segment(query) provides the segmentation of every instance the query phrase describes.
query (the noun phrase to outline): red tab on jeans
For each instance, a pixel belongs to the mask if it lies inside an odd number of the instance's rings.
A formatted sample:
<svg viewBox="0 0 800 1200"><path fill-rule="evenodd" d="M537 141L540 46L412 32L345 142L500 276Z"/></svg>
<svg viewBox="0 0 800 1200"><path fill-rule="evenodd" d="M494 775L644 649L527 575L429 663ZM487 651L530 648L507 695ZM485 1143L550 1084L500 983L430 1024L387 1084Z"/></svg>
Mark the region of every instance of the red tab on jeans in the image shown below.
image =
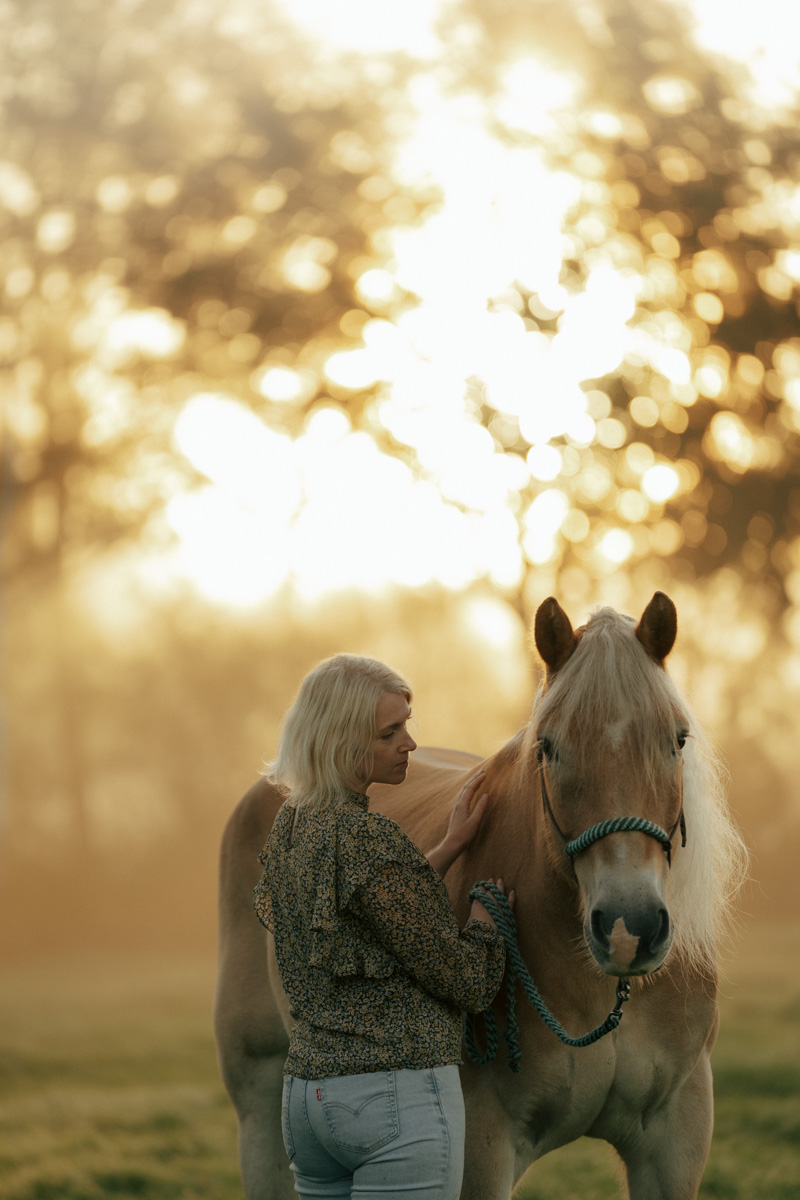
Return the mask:
<svg viewBox="0 0 800 1200"><path fill-rule="evenodd" d="M318 1101L322 1101L321 1089L317 1087L316 1092L316 1097Z"/></svg>

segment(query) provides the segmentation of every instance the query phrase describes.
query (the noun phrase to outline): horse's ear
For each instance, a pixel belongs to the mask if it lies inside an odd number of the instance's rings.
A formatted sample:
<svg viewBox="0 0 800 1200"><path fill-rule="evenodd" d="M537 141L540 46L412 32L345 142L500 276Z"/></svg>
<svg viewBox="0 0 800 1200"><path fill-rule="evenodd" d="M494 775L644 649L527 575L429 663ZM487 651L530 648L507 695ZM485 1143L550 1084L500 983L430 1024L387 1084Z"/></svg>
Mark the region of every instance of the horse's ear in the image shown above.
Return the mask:
<svg viewBox="0 0 800 1200"><path fill-rule="evenodd" d="M566 615L554 597L549 597L539 607L536 613L534 625L534 640L540 655L548 669L548 674L554 673L568 661L575 649L578 640Z"/></svg>
<svg viewBox="0 0 800 1200"><path fill-rule="evenodd" d="M662 664L672 649L677 635L677 614L675 606L671 599L660 591L655 593L645 610L636 630L636 636L650 656Z"/></svg>

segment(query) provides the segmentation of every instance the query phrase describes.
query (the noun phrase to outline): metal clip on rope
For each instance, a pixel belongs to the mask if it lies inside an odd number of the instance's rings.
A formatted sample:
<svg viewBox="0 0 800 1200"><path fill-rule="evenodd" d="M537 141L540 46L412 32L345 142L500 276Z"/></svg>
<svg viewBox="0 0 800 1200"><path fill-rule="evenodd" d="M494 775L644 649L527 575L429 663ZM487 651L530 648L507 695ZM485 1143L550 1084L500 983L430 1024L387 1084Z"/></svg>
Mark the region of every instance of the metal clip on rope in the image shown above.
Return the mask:
<svg viewBox="0 0 800 1200"><path fill-rule="evenodd" d="M603 1023L582 1037L572 1038L551 1013L542 999L524 963L518 947L514 915L505 895L496 885L486 880L474 885L469 894L470 901L477 900L483 904L492 917L505 942L507 954L506 989L505 1003L506 1015L506 1029L503 1036L508 1048L508 1064L513 1072L519 1073L522 1055L519 1043L519 1026L516 1014L516 984L519 980L528 999L546 1025L567 1045L575 1047L589 1046L618 1027L622 1016L622 1006L630 997L630 980L623 978L619 980L616 991L616 1004ZM468 1014L465 1036L467 1052L471 1061L479 1066L494 1060L498 1047L496 1017L491 1006L483 1012L486 1028L486 1051L483 1055L477 1049L474 1033L474 1016Z"/></svg>

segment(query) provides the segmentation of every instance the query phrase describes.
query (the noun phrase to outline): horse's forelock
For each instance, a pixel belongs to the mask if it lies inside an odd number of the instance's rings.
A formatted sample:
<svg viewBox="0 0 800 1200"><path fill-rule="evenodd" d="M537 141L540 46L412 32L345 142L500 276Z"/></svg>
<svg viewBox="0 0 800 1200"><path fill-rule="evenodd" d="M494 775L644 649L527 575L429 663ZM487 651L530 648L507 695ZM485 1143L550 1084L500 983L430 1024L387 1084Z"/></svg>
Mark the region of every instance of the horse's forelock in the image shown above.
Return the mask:
<svg viewBox="0 0 800 1200"><path fill-rule="evenodd" d="M684 720L682 701L664 670L649 657L635 636L635 621L608 608L604 608L594 615L588 624L582 628L576 650L564 667L553 677L538 703L534 716L536 723L562 732L579 746L584 757L597 753L610 726L626 727L638 754L657 756L664 735Z"/></svg>

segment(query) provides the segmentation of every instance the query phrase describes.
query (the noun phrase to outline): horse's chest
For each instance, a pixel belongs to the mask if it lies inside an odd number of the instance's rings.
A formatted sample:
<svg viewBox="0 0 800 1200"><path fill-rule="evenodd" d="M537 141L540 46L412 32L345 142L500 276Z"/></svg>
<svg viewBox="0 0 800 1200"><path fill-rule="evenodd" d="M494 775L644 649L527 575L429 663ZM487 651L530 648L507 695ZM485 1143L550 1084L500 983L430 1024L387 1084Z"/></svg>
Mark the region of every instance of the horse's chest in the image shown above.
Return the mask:
<svg viewBox="0 0 800 1200"><path fill-rule="evenodd" d="M613 1076L597 1118L589 1132L613 1141L624 1133L631 1125L638 1129L646 1127L652 1117L673 1095L709 1048L706 1023L698 1012L695 1027L672 1031L672 1038L663 1038L657 1025L641 1029L629 1028L627 1037L620 1038L616 1048Z"/></svg>
<svg viewBox="0 0 800 1200"><path fill-rule="evenodd" d="M540 1047L536 1069L526 1077L527 1086L514 1085L516 1112L524 1112L522 1140L536 1158L587 1133L615 1142L633 1122L639 1129L665 1101L702 1050L703 1037L675 1038L670 1042L629 1026L626 1036L603 1039L590 1047L575 1049L554 1046L549 1041Z"/></svg>
<svg viewBox="0 0 800 1200"><path fill-rule="evenodd" d="M583 1135L597 1119L614 1087L616 1057L611 1042L580 1049L570 1049L550 1044L536 1056L536 1068L528 1073L523 1069L523 1075L502 1080L508 1090L505 1103L523 1119L518 1126L522 1142L533 1157L538 1157Z"/></svg>
<svg viewBox="0 0 800 1200"><path fill-rule="evenodd" d="M644 1117L654 1107L660 1104L674 1088L679 1065L674 1055L670 1056L657 1046L643 1041L634 1041L619 1052L613 1082L606 1107L609 1111L618 1107Z"/></svg>

